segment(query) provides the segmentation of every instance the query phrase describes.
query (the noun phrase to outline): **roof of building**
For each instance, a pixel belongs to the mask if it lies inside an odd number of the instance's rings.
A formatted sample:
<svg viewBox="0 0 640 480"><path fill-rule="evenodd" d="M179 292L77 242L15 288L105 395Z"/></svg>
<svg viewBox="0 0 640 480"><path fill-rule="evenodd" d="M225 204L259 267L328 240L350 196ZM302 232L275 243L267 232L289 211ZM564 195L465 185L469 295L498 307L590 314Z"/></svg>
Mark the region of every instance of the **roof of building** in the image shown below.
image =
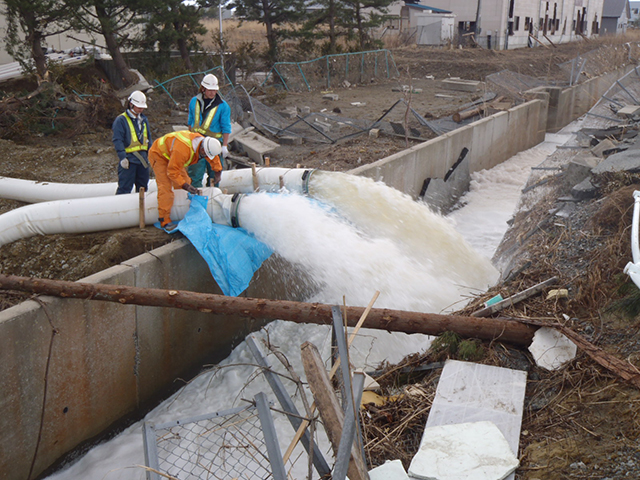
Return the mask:
<svg viewBox="0 0 640 480"><path fill-rule="evenodd" d="M628 0L604 0L602 16L605 17L620 17L627 8L627 16L629 13L629 4Z"/></svg>
<svg viewBox="0 0 640 480"><path fill-rule="evenodd" d="M408 7L416 8L420 9L433 11L434 13L438 13L449 14L453 12L446 10L421 4L419 3L414 3L409 1L405 1L405 5Z"/></svg>

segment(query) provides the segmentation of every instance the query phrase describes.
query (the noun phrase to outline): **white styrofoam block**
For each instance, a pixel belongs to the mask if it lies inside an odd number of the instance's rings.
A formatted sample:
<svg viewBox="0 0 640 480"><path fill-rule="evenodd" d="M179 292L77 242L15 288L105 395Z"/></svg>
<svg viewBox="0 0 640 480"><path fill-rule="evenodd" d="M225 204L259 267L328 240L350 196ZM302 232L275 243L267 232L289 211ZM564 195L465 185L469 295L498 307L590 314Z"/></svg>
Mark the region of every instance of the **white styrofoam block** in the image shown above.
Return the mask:
<svg viewBox="0 0 640 480"><path fill-rule="evenodd" d="M386 461L384 464L373 469L368 472L370 480L410 480L400 460Z"/></svg>
<svg viewBox="0 0 640 480"><path fill-rule="evenodd" d="M425 429L422 442L419 450L412 460L409 470L410 475L417 478L427 480L501 480L516 470L519 462L501 431L491 421L438 426Z"/></svg>
<svg viewBox="0 0 640 480"><path fill-rule="evenodd" d="M491 421L499 428L511 446L513 453L517 455L526 384L526 372L499 367L452 360L447 360L442 372L427 422L426 427L483 421Z"/></svg>
<svg viewBox="0 0 640 480"><path fill-rule="evenodd" d="M537 365L548 370L555 370L574 358L577 352L577 346L562 333L553 328L541 327L536 332L529 349L535 360Z"/></svg>

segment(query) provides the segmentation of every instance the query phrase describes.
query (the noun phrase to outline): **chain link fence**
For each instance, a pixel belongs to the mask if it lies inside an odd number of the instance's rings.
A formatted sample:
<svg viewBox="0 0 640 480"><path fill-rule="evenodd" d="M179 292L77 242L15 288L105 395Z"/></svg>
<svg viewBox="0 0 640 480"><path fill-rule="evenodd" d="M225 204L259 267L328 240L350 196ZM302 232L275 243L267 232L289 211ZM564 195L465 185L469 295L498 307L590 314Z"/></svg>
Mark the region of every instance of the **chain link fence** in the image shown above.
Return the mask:
<svg viewBox="0 0 640 480"><path fill-rule="evenodd" d="M544 86L557 86L561 84L555 82L528 76L508 70L501 70L503 71L488 75L486 79L487 90L493 92L498 95L505 96L520 102L525 101L524 92L533 88Z"/></svg>
<svg viewBox="0 0 640 480"><path fill-rule="evenodd" d="M392 55L387 49L361 52L330 55L303 62L281 62L274 65L261 86L269 85L287 90L296 91L305 91L329 89L346 84L367 84L379 79L386 79L400 77Z"/></svg>
<svg viewBox="0 0 640 480"><path fill-rule="evenodd" d="M166 478L183 480L276 479L268 454L270 443L277 442L276 438L269 438L263 429L258 409L251 405L212 414L155 425L149 422L145 423L144 438L148 480L159 480ZM287 465L292 468L293 464L290 460Z"/></svg>
<svg viewBox="0 0 640 480"><path fill-rule="evenodd" d="M558 65L565 74L569 85L575 85L617 69L620 65L632 63L637 64L640 59L640 43L632 42L616 45L604 45L598 48L582 54L571 60Z"/></svg>
<svg viewBox="0 0 640 480"><path fill-rule="evenodd" d="M205 75L210 73L215 75L218 79L221 90L232 88L233 84L222 67L219 66L205 71L180 75L172 78L163 82L154 81L153 87L155 91L161 92L167 95L175 106L182 105L187 105L192 97L196 95L200 87L200 84Z"/></svg>

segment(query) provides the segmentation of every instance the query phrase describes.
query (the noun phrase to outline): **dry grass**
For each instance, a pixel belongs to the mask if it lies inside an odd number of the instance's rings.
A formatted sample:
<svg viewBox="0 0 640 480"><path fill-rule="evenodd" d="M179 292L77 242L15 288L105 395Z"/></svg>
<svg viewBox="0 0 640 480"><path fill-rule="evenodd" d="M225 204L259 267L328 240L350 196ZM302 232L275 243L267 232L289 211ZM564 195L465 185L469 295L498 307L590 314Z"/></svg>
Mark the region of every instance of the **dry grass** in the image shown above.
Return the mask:
<svg viewBox="0 0 640 480"><path fill-rule="evenodd" d="M236 50L244 44L254 43L258 46L266 46L265 26L257 22L243 22L233 19L227 19L222 21L222 31L223 41L227 44L227 48L232 51ZM208 50L219 50L220 24L218 20L206 19L203 22L209 33L200 39L204 48Z"/></svg>

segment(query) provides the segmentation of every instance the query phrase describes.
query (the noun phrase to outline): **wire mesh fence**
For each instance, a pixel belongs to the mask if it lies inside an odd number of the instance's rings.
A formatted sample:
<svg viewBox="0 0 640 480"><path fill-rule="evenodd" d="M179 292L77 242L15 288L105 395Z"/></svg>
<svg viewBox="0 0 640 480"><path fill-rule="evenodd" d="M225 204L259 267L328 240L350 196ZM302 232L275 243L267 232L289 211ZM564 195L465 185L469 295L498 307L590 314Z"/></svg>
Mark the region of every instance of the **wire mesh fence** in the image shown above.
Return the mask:
<svg viewBox="0 0 640 480"><path fill-rule="evenodd" d="M150 469L147 474L148 480L159 480L163 478L173 478L181 480L199 480L210 479L214 480L243 479L273 479L272 468L267 453L267 440L263 432L257 409L251 405L193 418L178 420L158 425L145 422L145 452Z"/></svg>
<svg viewBox="0 0 640 480"><path fill-rule="evenodd" d="M547 80L535 78L508 70L501 70L503 71L488 75L486 79L487 90L516 100L517 101L525 101L524 92L533 88L544 86L558 85L558 82L551 82Z"/></svg>
<svg viewBox="0 0 640 480"><path fill-rule="evenodd" d="M367 84L378 79L398 78L399 74L392 55L388 50L370 51L330 55L303 62L281 62L274 65L267 76L262 85L269 85L288 90L296 91L328 89L345 84Z"/></svg>
<svg viewBox="0 0 640 480"><path fill-rule="evenodd" d="M621 110L627 106L637 107L640 103L640 68L636 67L615 82L589 111L583 123L584 127L604 128L625 123L625 121L634 122L640 117L638 114L622 114Z"/></svg>
<svg viewBox="0 0 640 480"><path fill-rule="evenodd" d="M603 45L598 48L582 54L567 62L562 63L558 65L565 74L569 85L575 85L617 69L621 65L628 63L637 63L640 59L640 43L632 42L616 45Z"/></svg>
<svg viewBox="0 0 640 480"><path fill-rule="evenodd" d="M163 82L154 81L155 85L153 86L154 90L168 95L174 105L187 105L190 100L198 91L201 82L205 75L210 73L216 75L221 89L233 87L233 84L222 67L219 66L205 71L185 74L177 76Z"/></svg>

